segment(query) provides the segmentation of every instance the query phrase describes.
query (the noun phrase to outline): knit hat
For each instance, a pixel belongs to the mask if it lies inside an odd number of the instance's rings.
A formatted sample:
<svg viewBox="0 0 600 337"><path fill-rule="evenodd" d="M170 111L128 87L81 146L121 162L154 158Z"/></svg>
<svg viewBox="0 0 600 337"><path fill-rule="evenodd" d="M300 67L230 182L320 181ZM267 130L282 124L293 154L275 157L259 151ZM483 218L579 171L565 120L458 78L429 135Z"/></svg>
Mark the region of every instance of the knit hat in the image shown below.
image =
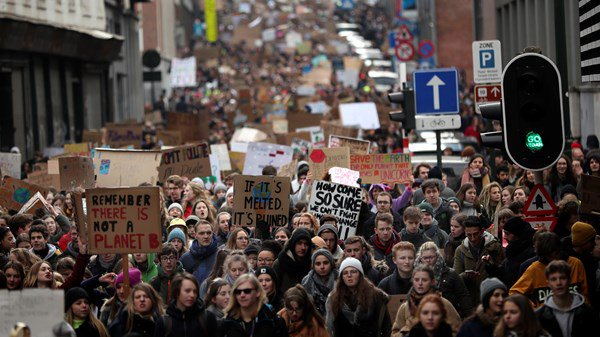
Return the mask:
<svg viewBox="0 0 600 337"><path fill-rule="evenodd" d="M327 248L327 243L319 236L314 236L311 240L313 244L314 244L316 248Z"/></svg>
<svg viewBox="0 0 600 337"><path fill-rule="evenodd" d="M429 203L425 202L423 202L418 205L421 211L422 212L426 212L432 215L434 214L433 206Z"/></svg>
<svg viewBox="0 0 600 337"><path fill-rule="evenodd" d="M271 276L272 279L275 284L278 284L278 280L276 272L272 267L267 266L263 266L261 267L257 267L257 269L255 271L255 275L257 278L261 275L263 274L267 274Z"/></svg>
<svg viewBox="0 0 600 337"><path fill-rule="evenodd" d="M572 225L571 232L571 238L573 247L578 247L583 245L592 239L597 235L596 230L589 224L579 221Z"/></svg>
<svg viewBox="0 0 600 337"><path fill-rule="evenodd" d="M356 268L364 277L364 272L361 263L358 259L350 257L348 257L342 261L339 271L339 276L341 277L344 270L348 267L352 267Z"/></svg>
<svg viewBox="0 0 600 337"><path fill-rule="evenodd" d="M314 266L315 261L318 256L322 255L326 257L329 261L332 267L336 266L335 265L335 260L331 252L327 249L323 248L318 248L313 254L311 258L311 264Z"/></svg>
<svg viewBox="0 0 600 337"><path fill-rule="evenodd" d="M428 178L431 179L442 179L442 170L437 166L433 166L435 167L431 168L428 174ZM440 189L441 191L441 188Z"/></svg>
<svg viewBox="0 0 600 337"><path fill-rule="evenodd" d="M139 269L135 268L131 268L130 270L129 268L129 275L130 287L132 287L140 283L141 281L141 272ZM115 287L124 282L124 278L123 273L122 271L121 273L119 273L114 283Z"/></svg>
<svg viewBox="0 0 600 337"><path fill-rule="evenodd" d="M531 227L530 223L529 223L518 216L515 216L509 219L508 219L504 225L503 230L504 230L512 234L519 236L524 233L527 229L528 227L531 228Z"/></svg>
<svg viewBox="0 0 600 337"><path fill-rule="evenodd" d="M565 184L560 191L560 196L561 200L563 198L565 194L574 194L577 198L578 196L578 194L575 187L574 186L570 184Z"/></svg>
<svg viewBox="0 0 600 337"><path fill-rule="evenodd" d="M64 311L66 312L74 303L80 299L87 299L89 302L89 296L85 289L84 289L80 287L74 287L69 290L65 295L65 304Z"/></svg>
<svg viewBox="0 0 600 337"><path fill-rule="evenodd" d="M186 227L186 223L183 219L179 218L175 218L169 222L169 226L181 226Z"/></svg>
<svg viewBox="0 0 600 337"><path fill-rule="evenodd" d="M172 229L168 236L167 241L167 242L171 242L174 239L180 239L182 243L186 244L185 243L186 241L186 237L182 229L178 228L173 228L175 229Z"/></svg>
<svg viewBox="0 0 600 337"><path fill-rule="evenodd" d="M508 291L506 285L502 281L495 277L492 278L487 278L482 281L480 285L480 297L482 305L486 310L489 306L489 300L495 289L502 289L506 292Z"/></svg>
<svg viewBox="0 0 600 337"><path fill-rule="evenodd" d="M462 204L460 200L458 198L454 197L450 197L448 198L447 199L448 203L453 202L457 203L459 206L459 208Z"/></svg>
<svg viewBox="0 0 600 337"><path fill-rule="evenodd" d="M186 218L185 223L185 225L190 226L192 226L196 224L200 221L200 218L195 215L190 215Z"/></svg>
<svg viewBox="0 0 600 337"><path fill-rule="evenodd" d="M320 226L317 232L317 236L320 236L323 232L328 231L330 231L334 233L336 237L336 240L339 239L339 234L338 229L333 225L329 224L325 224Z"/></svg>
<svg viewBox="0 0 600 337"><path fill-rule="evenodd" d="M229 195L234 193L234 188L233 186L231 187L227 190L226 196L230 196Z"/></svg>
<svg viewBox="0 0 600 337"><path fill-rule="evenodd" d="M257 244L253 243L250 243L244 250L244 254L247 256L251 254L258 254L260 249L260 248Z"/></svg>
<svg viewBox="0 0 600 337"><path fill-rule="evenodd" d="M199 185L203 188L205 188L205 185L203 180L199 177L196 177L192 179L191 182L193 182Z"/></svg>
<svg viewBox="0 0 600 337"><path fill-rule="evenodd" d="M183 214L184 212L182 207L181 204L175 202L171 204L168 208L168 212L170 212L170 210L174 208L178 208L181 212Z"/></svg>
<svg viewBox="0 0 600 337"><path fill-rule="evenodd" d="M218 183L216 183L214 188L213 191L216 194L218 191L222 191L227 192L227 188L226 185L220 182Z"/></svg>

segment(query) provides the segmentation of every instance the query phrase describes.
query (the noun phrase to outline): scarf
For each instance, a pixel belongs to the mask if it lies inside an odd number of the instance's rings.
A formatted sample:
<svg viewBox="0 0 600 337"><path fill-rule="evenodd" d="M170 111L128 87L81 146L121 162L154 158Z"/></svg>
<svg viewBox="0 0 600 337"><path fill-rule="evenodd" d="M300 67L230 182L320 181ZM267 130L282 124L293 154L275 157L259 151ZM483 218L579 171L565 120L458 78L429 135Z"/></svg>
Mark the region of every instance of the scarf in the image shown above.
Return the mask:
<svg viewBox="0 0 600 337"><path fill-rule="evenodd" d="M190 251L195 257L200 259L204 259L210 256L216 252L218 247L216 237L217 236L213 235L211 244L208 246L200 246L197 240L194 240L190 249Z"/></svg>
<svg viewBox="0 0 600 337"><path fill-rule="evenodd" d="M377 235L374 235L374 244L376 248L383 252L384 252L384 256L388 256L392 251L393 246L400 241L399 235L394 231L396 230L392 230L392 236L387 244L382 243Z"/></svg>
<svg viewBox="0 0 600 337"><path fill-rule="evenodd" d="M436 292L432 287L427 293L423 294L419 294L415 291L413 287L411 287L408 293L408 304L409 310L411 317L416 317L416 311L420 303L420 302L426 295L436 293Z"/></svg>
<svg viewBox="0 0 600 337"><path fill-rule="evenodd" d="M429 237L431 240L437 233L439 228L438 223L438 221L434 218L432 223L428 229L424 229L424 231L425 235Z"/></svg>

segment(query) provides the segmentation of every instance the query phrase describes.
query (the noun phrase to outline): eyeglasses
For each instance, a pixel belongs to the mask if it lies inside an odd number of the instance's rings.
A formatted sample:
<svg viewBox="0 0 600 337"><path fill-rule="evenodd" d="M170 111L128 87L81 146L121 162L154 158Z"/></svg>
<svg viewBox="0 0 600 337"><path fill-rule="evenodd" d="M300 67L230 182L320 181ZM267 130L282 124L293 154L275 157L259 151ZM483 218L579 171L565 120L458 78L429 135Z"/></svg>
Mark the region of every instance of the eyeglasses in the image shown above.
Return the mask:
<svg viewBox="0 0 600 337"><path fill-rule="evenodd" d="M239 295L243 293L248 295L249 294L250 294L257 289L254 288L247 288L243 289L238 289L234 290L234 294L237 295Z"/></svg>
<svg viewBox="0 0 600 337"><path fill-rule="evenodd" d="M174 256L162 256L161 259L161 261L165 262L174 261L178 259Z"/></svg>

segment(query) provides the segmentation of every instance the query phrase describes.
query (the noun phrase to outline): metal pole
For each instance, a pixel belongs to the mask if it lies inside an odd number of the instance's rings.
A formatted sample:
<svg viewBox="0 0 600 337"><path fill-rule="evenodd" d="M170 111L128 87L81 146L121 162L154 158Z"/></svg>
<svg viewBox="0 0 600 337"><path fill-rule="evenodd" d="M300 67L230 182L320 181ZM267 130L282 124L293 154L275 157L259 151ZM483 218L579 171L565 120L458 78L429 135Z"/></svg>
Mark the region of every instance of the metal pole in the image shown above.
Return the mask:
<svg viewBox="0 0 600 337"><path fill-rule="evenodd" d="M155 91L154 84L154 80L153 80L149 83L151 83L151 108L154 109L155 97Z"/></svg>
<svg viewBox="0 0 600 337"><path fill-rule="evenodd" d="M442 158L441 139L441 132L438 130L436 130L436 135L437 153L437 165L440 170L442 170Z"/></svg>
<svg viewBox="0 0 600 337"><path fill-rule="evenodd" d="M534 171L534 180L535 184L543 184L543 170L538 170L540 171Z"/></svg>

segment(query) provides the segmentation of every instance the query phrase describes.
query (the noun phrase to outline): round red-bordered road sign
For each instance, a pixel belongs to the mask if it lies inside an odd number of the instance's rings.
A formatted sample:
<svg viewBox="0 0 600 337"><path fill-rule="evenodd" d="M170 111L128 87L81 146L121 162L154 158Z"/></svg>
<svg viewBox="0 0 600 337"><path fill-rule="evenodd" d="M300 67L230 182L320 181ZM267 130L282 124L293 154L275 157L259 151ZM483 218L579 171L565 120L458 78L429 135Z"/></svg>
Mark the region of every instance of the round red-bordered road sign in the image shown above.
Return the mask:
<svg viewBox="0 0 600 337"><path fill-rule="evenodd" d="M407 61L411 60L414 56L415 52L414 46L410 42L406 41L402 41L396 46L395 50L395 54L397 58L401 61Z"/></svg>

